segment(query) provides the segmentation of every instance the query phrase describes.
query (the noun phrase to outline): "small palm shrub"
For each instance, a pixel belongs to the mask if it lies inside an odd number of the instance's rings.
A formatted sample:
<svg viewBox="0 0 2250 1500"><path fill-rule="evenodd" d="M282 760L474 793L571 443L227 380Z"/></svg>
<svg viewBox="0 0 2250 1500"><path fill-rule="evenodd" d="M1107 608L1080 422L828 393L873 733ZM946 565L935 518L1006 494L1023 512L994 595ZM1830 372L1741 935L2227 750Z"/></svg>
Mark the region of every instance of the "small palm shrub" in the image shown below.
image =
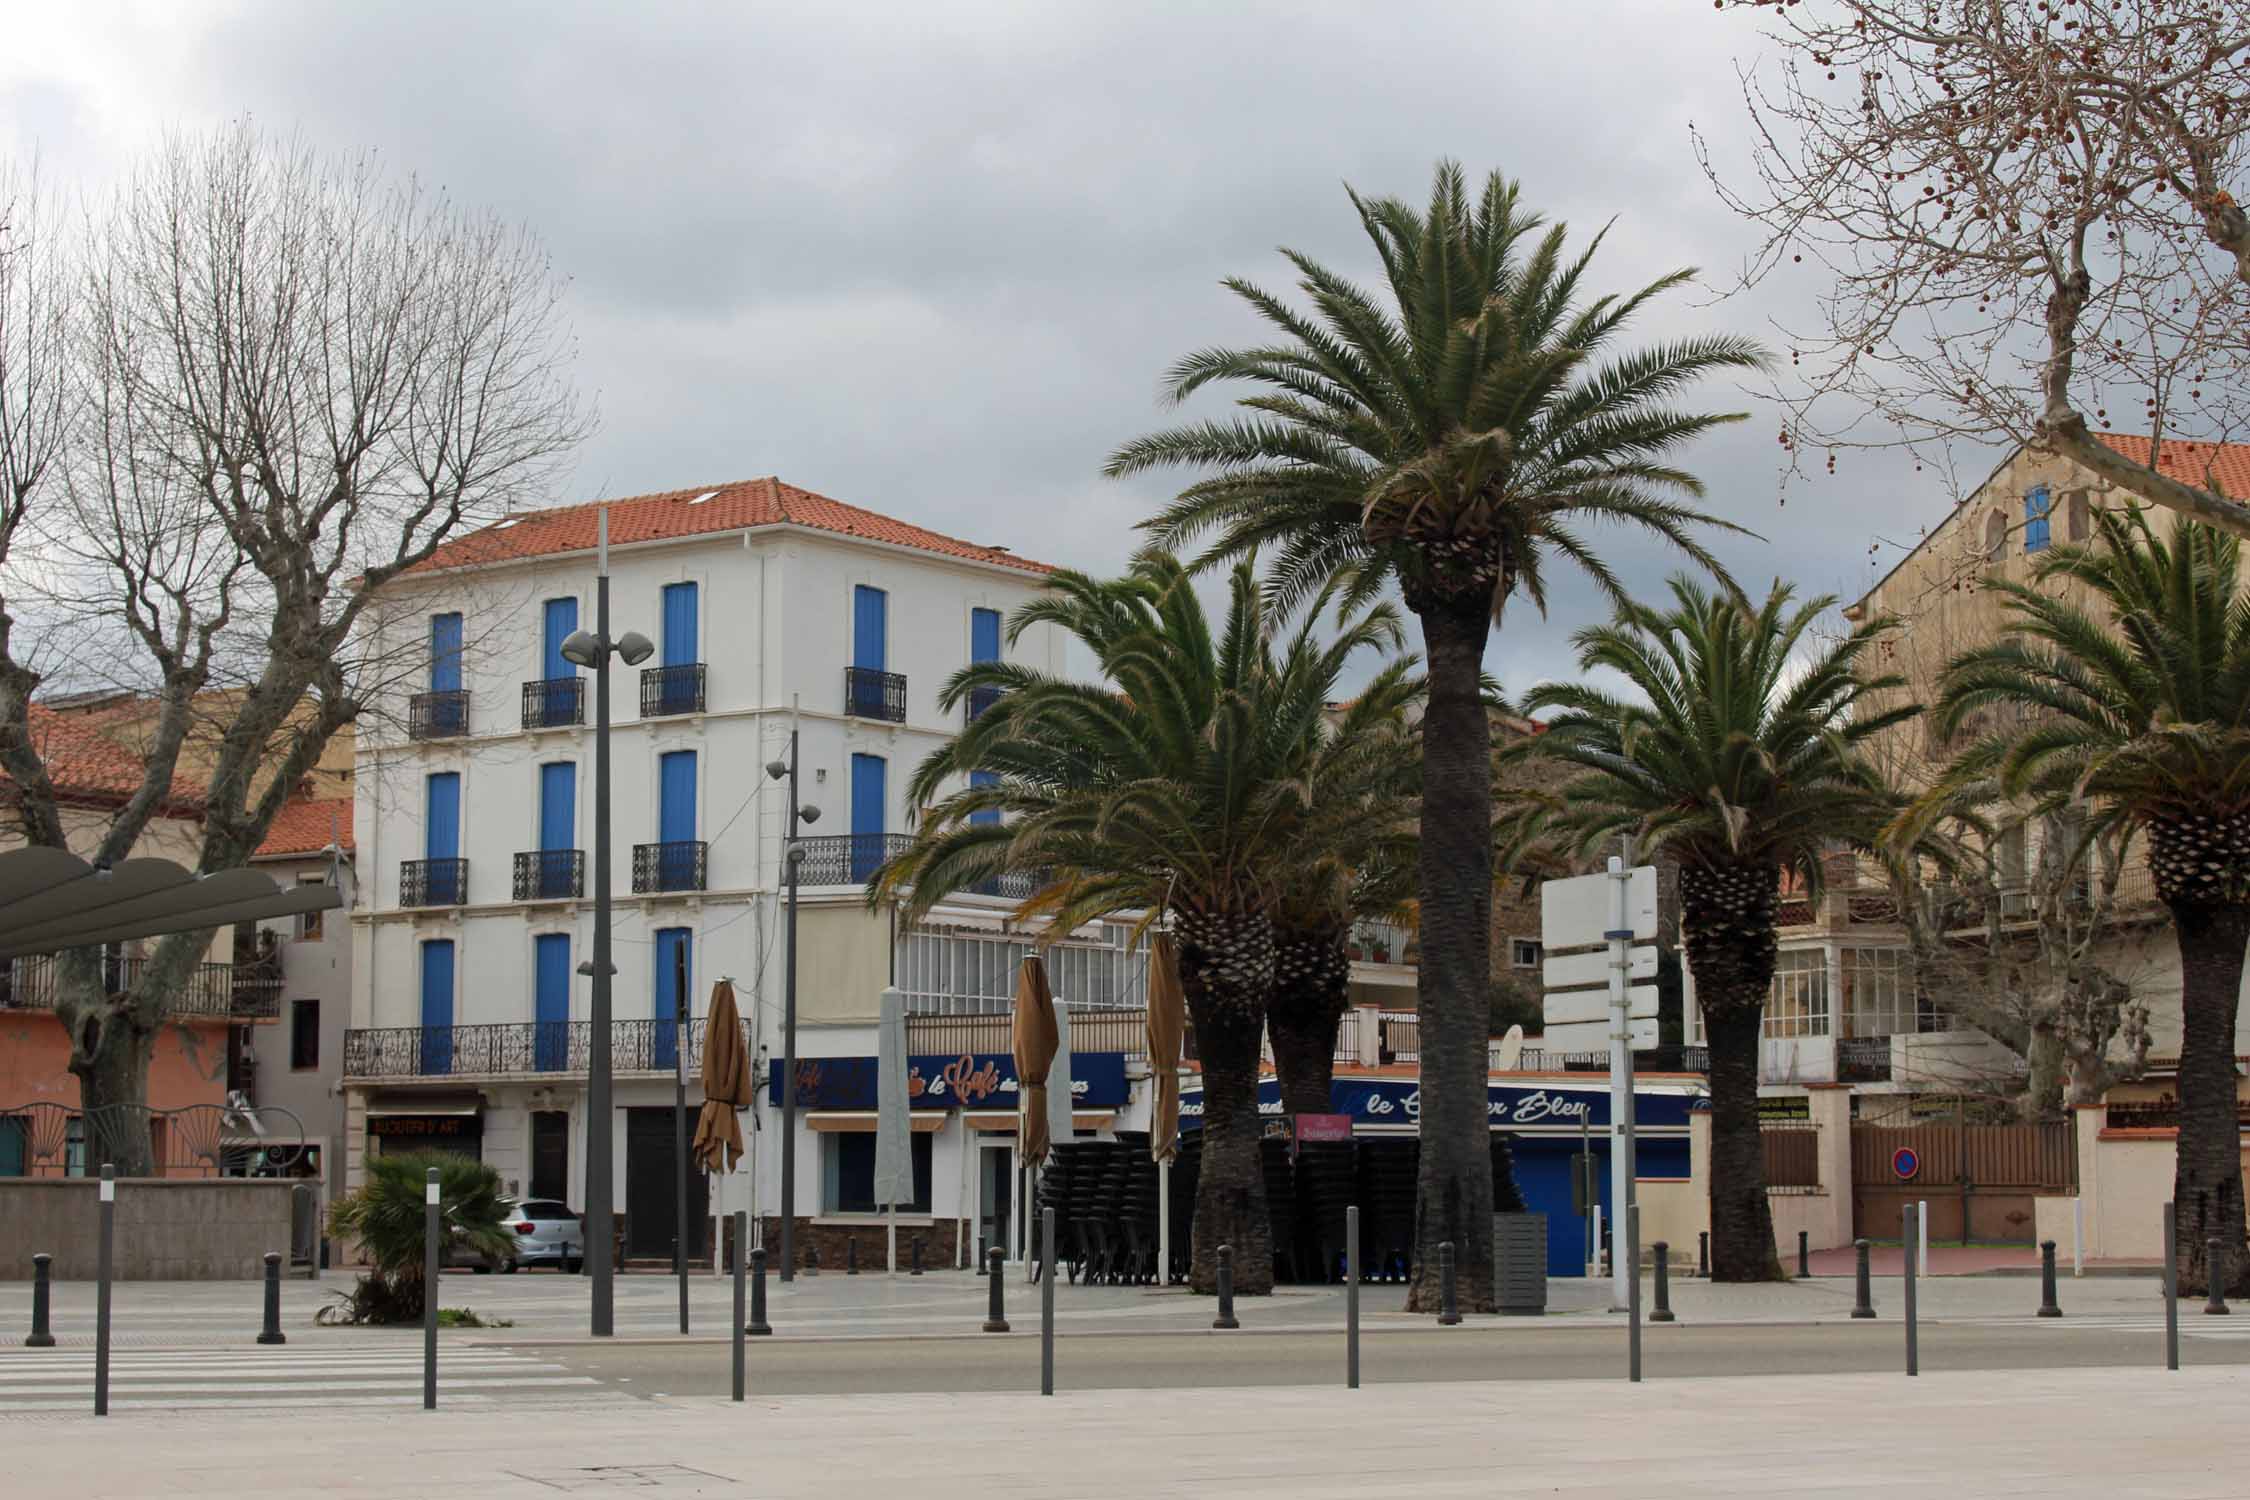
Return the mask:
<svg viewBox="0 0 2250 1500"><path fill-rule="evenodd" d="M371 1269L322 1321L367 1324L413 1323L423 1318L425 1293L425 1185L430 1169L438 1171L442 1235L448 1247L499 1257L507 1255L513 1240L504 1226L500 1178L492 1167L452 1152L420 1151L368 1156L364 1184L331 1205L329 1234L360 1243Z"/></svg>

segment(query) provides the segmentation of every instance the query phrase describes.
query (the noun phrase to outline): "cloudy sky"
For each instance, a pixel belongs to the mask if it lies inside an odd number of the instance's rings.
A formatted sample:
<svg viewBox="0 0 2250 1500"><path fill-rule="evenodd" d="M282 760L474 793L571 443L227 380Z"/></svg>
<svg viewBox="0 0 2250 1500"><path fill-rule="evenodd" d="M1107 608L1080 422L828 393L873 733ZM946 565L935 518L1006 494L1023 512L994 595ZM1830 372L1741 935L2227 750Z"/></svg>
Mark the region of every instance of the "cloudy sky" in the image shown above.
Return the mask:
<svg viewBox="0 0 2250 1500"><path fill-rule="evenodd" d="M1237 273L1283 288L1282 243L1364 275L1370 263L1341 186L1420 198L1438 156L1520 177L1527 202L1584 233L1615 219L1593 282L1617 290L1691 263L1721 288L1753 242L1698 175L1686 129L1693 120L1737 163L1744 134L1734 69L1760 47L1750 21L1689 0L1492 0L1463 4L897 4L285 3L81 4L20 9L0 61L0 152L37 155L50 182L99 187L168 128L205 128L242 114L329 148L365 150L538 230L573 283L572 312L600 424L558 501L636 493L765 474L1027 555L1102 571L1119 565L1165 485L1103 480L1102 459L1120 441L1169 418L1154 400L1159 372L1184 351L1252 332L1218 279ZM1777 418L1748 392L1715 383L1702 399L1753 418L1690 454L1719 512L1763 535L1718 548L1745 582L1785 575L1809 591L1856 594L1883 565L1947 504L1929 480L1855 457L1839 478L1779 489ZM1513 692L1567 670L1566 632L1601 610L1572 580L1545 621L1524 612L1495 641L1488 661ZM1726 329L1776 340L1775 321L1804 320L1810 283L1736 299L1680 294L1642 324L1650 336ZM1617 535L1621 572L1652 588L1673 564L1657 549Z"/></svg>

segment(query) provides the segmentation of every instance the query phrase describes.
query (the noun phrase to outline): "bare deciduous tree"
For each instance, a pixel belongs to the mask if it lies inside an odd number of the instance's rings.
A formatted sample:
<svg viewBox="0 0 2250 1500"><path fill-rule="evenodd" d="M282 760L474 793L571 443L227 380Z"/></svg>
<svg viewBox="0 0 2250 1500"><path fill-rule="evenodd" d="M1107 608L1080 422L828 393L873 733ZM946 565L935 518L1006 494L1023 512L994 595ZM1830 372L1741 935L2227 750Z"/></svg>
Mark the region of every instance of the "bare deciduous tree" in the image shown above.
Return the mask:
<svg viewBox="0 0 2250 1500"><path fill-rule="evenodd" d="M64 424L0 421L35 434L5 472L30 476L0 524L0 767L16 785L15 813L31 843L62 846L66 833L29 718L31 696L49 676L7 634L7 612L30 602L103 678L153 696L144 779L85 855L123 859L164 805L189 736L200 734L207 772L199 869L241 865L334 735L422 662L420 649L378 645L363 616L375 589L427 559L444 540L537 497L588 428L568 373L572 349L559 304L563 284L533 236L378 169L371 158L333 159L241 124L158 148L95 213L70 283L68 338L45 341L31 390L67 389ZM92 952L63 955L56 994L86 1106L143 1102L154 1034L210 935L161 938L128 992L108 994ZM45 546L22 549L14 525L27 517ZM232 687L214 721L208 689Z"/></svg>
<svg viewBox="0 0 2250 1500"><path fill-rule="evenodd" d="M2073 459L2124 493L2250 535L2250 509L2211 472L2210 444L2234 439L2250 419L2250 387L2242 380L2250 293L2250 219L2235 197L2250 142L2250 6L2234 0L1723 0L1718 8L1763 10L1778 58L1743 69L1743 92L1753 126L1754 172L1741 177L1698 131L1697 156L1724 201L1767 231L1743 281L1771 285L1813 264L1834 281L1821 298L1821 326L1792 335L1794 374L1780 440L1797 467L1809 452L1896 445L1938 462L1948 441L2036 444ZM2146 432L2153 444L2105 445L2101 431Z"/></svg>

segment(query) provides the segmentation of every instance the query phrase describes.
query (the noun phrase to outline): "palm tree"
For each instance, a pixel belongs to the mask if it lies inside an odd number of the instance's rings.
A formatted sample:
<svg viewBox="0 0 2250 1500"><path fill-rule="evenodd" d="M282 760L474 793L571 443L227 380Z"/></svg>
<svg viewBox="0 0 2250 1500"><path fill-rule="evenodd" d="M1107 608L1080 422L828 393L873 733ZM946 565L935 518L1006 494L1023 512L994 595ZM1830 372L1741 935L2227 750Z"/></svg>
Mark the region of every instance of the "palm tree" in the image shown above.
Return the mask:
<svg viewBox="0 0 2250 1500"><path fill-rule="evenodd" d="M371 1268L345 1300L340 1321L375 1323L419 1322L425 1299L425 1186L430 1169L438 1172L443 1232L448 1246L500 1261L512 1252L514 1242L503 1221L500 1179L495 1169L475 1159L446 1151L370 1154L363 1184L331 1205L329 1234L359 1244Z"/></svg>
<svg viewBox="0 0 2250 1500"><path fill-rule="evenodd" d="M1104 681L1088 684L1005 663L976 664L949 679L940 700L948 711L979 689L999 689L998 702L915 771L909 798L924 810L915 841L877 873L870 903L896 899L910 920L948 893L1014 874L1037 882L1016 916L1048 919L1051 934L1124 912L1171 923L1203 1081L1205 1106L1191 1279L1197 1290L1215 1290L1217 1245L1235 1247L1237 1291L1270 1292L1273 1269L1256 1114L1261 1042L1274 966L1273 906L1286 852L1297 845L1312 769L1323 753L1340 754L1323 729L1327 705L1348 662L1362 650L1396 650L1402 634L1395 612L1384 606L1353 612L1326 642L1314 639L1310 625L1277 640L1248 565L1234 571L1224 627L1215 638L1185 569L1169 555L1144 555L1114 582L1061 571L1047 593L1011 616L1011 639L1037 623L1057 624L1088 647Z"/></svg>
<svg viewBox="0 0 2250 1500"><path fill-rule="evenodd" d="M1871 847L1897 805L1859 747L1864 740L1920 712L1913 704L1870 712L1861 699L1903 686L1900 677L1855 675L1861 657L1888 620L1869 620L1842 639L1819 645L1809 637L1832 597L1794 605L1792 589L1778 583L1761 606L1679 575L1670 581L1674 607L1622 606L1613 624L1581 630L1574 639L1582 672L1605 667L1622 675L1644 702L1581 684L1550 684L1532 690L1525 711L1554 710L1546 733L1521 742L1520 754L1558 759L1578 772L1555 792L1531 802L1517 829L1519 844L1541 839L1579 857L1631 836L1645 853L1668 850L1680 865L1681 937L1708 1039L1713 1128L1710 1189L1711 1275L1721 1281L1780 1279L1765 1186L1757 1094L1762 1011L1775 969L1778 893L1785 873L1817 896L1822 884L1822 855L1840 844Z"/></svg>
<svg viewBox="0 0 2250 1500"><path fill-rule="evenodd" d="M2172 914L2182 965L2182 1033L2178 1073L2179 1114L2174 1193L2181 1285L2207 1291L2207 1239L2223 1236L2231 1292L2250 1295L2237 1110L2236 1013L2250 928L2250 597L2239 575L2239 541L2196 523L2182 523L2167 541L2136 508L2098 513L2093 544L2056 548L2041 559L2028 582L1989 577L2011 616L2010 633L1949 663L1936 711L1939 730L1951 736L1987 708L2018 711L1968 745L1939 789L1990 778L2031 812L2078 819L2082 837L2145 835L2156 893Z"/></svg>
<svg viewBox="0 0 2250 1500"><path fill-rule="evenodd" d="M1166 546L1211 537L1207 560L1274 552L1270 598L1289 607L1340 581L1354 603L1395 584L1421 625L1429 681L1419 879L1421 895L1422 1139L1413 1307L1435 1307L1438 1242L1455 1243L1468 1307L1489 1306L1491 1197L1486 1102L1486 998L1490 977L1490 727L1479 689L1484 648L1507 603L1520 596L1543 610L1552 566L1573 563L1613 597L1621 588L1587 534L1605 523L1643 529L1715 568L1690 529L1717 521L1686 504L1701 486L1665 456L1730 417L1684 412L1667 403L1703 373L1761 363L1754 343L1709 337L1613 355L1611 348L1635 313L1694 273L1673 273L1629 296L1580 300L1592 248L1566 261L1562 226L1531 241L1542 220L1518 206L1516 187L1495 173L1472 207L1457 164L1440 163L1426 212L1395 198L1351 199L1385 272L1383 300L1299 253L1284 251L1316 313L1308 315L1240 278L1225 283L1279 333L1271 345L1190 354L1168 373L1169 396L1181 401L1213 381L1248 382L1241 417L1180 427L1127 443L1108 463L1113 476L1172 466L1208 471L1147 525Z"/></svg>
<svg viewBox="0 0 2250 1500"><path fill-rule="evenodd" d="M1350 996L1350 936L1355 920L1396 916L1410 895L1414 865L1415 793L1419 778L1419 750L1406 714L1422 695L1414 658L1403 658L1391 663L1338 713L1307 776L1307 816L1276 880L1275 973L1267 1023L1284 1114L1330 1111L1336 1039Z"/></svg>

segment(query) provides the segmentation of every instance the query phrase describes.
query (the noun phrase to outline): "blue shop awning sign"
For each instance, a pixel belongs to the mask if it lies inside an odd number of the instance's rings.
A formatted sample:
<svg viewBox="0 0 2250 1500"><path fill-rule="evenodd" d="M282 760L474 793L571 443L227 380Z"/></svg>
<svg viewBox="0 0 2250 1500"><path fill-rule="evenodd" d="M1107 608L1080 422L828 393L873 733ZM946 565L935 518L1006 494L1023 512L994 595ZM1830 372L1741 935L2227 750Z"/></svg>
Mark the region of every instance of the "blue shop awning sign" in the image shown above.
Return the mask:
<svg viewBox="0 0 2250 1500"><path fill-rule="evenodd" d="M1592 1083L1585 1087L1567 1088L1550 1085L1488 1085L1488 1118L1493 1128L1562 1130L1609 1129L1610 1099L1606 1084ZM1332 1112L1351 1116L1355 1124L1408 1126L1419 1124L1420 1084L1418 1079L1336 1078L1332 1084ZM1653 1130L1685 1130L1699 1093L1635 1090L1635 1127ZM1181 1128L1200 1128L1204 1109L1202 1087L1191 1084L1182 1090ZM1281 1114L1279 1083L1269 1078L1259 1085L1260 1115Z"/></svg>
<svg viewBox="0 0 2250 1500"><path fill-rule="evenodd" d="M1011 1054L914 1055L908 1058L910 1104L917 1109L1016 1108L1021 1086ZM866 1110L876 1108L879 1059L869 1056L797 1059L796 1103L801 1108ZM1075 1053L1071 1059L1073 1103L1082 1107L1116 1107L1126 1103L1127 1091L1124 1053ZM781 1103L783 1070L776 1064L769 1085L770 1100Z"/></svg>

